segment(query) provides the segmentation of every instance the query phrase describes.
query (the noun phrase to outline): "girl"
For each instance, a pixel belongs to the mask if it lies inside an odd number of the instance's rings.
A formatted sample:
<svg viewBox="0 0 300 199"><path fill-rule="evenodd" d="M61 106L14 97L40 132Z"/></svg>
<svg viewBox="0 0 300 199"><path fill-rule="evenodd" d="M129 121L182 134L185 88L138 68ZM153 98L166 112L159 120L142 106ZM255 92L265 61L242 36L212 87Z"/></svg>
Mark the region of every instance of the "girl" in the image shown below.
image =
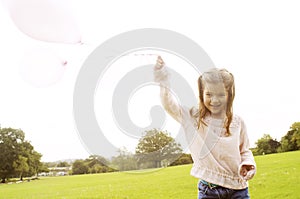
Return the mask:
<svg viewBox="0 0 300 199"><path fill-rule="evenodd" d="M166 111L183 126L185 134L194 163L191 171L191 175L199 179L198 188L198 198L239 198L244 199L249 198L248 187L248 181L253 177L256 172L256 165L252 153L249 149L249 142L245 124L241 118L233 114L232 107L235 94L234 76L225 69L213 69L202 74L198 79L199 99L199 108L187 108L178 104L173 98L169 89L168 73L164 62L159 55L154 70L155 81L160 84L161 96L162 103Z"/></svg>

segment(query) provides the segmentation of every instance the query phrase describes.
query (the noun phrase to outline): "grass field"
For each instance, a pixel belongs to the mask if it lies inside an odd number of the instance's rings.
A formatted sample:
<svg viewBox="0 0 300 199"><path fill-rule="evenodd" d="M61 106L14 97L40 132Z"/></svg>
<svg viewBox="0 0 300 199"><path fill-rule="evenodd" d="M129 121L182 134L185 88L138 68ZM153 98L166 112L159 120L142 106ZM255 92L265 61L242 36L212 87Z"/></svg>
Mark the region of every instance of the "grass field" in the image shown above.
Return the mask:
<svg viewBox="0 0 300 199"><path fill-rule="evenodd" d="M170 198L175 199L189 199L197 198L197 180L189 175L191 165L172 167L144 172L134 172L112 173L87 175L56 177L46 177L39 180L17 184L4 184L0 185L0 198L11 199L9 198L24 199L33 199L56 198L66 199L73 198L90 198L113 199L166 199ZM250 193L252 199L273 199L277 198L284 199L293 199L300 198L300 151L269 155L255 157L257 162L258 170L257 174L254 179L250 181Z"/></svg>

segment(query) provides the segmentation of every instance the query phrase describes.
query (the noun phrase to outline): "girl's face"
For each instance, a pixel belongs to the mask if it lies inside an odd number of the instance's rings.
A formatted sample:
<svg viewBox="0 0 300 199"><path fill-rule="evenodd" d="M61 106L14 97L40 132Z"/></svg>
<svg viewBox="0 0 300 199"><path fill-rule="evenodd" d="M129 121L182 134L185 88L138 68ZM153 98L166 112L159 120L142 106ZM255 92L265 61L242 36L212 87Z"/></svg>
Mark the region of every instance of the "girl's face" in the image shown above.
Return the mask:
<svg viewBox="0 0 300 199"><path fill-rule="evenodd" d="M203 101L205 106L210 112L212 117L219 118L223 118L226 116L226 112L227 102L228 96L223 83L207 83L206 81L204 88L203 97Z"/></svg>

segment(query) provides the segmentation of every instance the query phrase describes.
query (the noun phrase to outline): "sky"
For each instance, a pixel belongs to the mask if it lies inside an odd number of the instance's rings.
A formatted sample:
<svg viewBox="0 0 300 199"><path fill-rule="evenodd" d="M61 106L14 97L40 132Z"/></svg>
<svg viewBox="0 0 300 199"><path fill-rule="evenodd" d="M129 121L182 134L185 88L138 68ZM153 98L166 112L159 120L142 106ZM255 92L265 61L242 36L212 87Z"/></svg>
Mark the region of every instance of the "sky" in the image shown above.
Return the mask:
<svg viewBox="0 0 300 199"><path fill-rule="evenodd" d="M0 6L0 19L1 25L0 44L0 88L1 92L0 113L0 123L2 128L9 127L22 129L36 150L43 154L42 161L85 158L89 156L89 147L84 144L76 128L73 115L73 93L76 80L84 62L95 48L114 36L127 31L144 28L155 28L171 30L184 35L200 45L217 67L226 68L235 75L236 95L233 111L245 120L251 145L266 133L279 140L284 136L294 122L299 122L300 104L299 80L300 68L300 30L299 23L300 15L297 1L233 1L167 1L109 1L75 0L55 1L54 7L43 13L50 0L44 0L38 9L31 10L31 15L22 16L19 11L21 1L12 0L13 4L7 5L8 1L2 0ZM117 83L127 72L142 64L154 64L157 56L144 56L145 51L136 51L140 56L128 55L117 59L100 79L95 96L95 112L98 122L107 138L115 145L132 149L137 140L130 138L120 130L111 113L111 99ZM133 122L140 127L149 124L149 111L152 106L160 104L157 87L151 85L142 87L133 92L128 104L128 112ZM198 76L189 65L174 55L164 52L155 52L163 55L167 65L179 71L188 81L192 88L196 90L196 81ZM53 24L47 32L38 32L34 25L50 18ZM164 128L175 133L180 126L168 117ZM27 4L22 5L23 10L30 10L29 5L37 0L27 0ZM51 9L57 10L54 15ZM38 20L33 23L29 20Z"/></svg>

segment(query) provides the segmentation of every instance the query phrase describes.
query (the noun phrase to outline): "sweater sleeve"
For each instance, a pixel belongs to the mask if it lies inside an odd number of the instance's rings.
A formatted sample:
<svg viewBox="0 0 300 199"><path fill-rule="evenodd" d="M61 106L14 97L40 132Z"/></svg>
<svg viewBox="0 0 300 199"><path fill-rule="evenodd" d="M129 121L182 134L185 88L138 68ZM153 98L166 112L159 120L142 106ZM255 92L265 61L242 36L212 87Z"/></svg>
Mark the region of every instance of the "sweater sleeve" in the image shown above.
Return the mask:
<svg viewBox="0 0 300 199"><path fill-rule="evenodd" d="M164 108L174 119L180 123L182 123L182 114L183 110L181 106L174 98L172 95L170 87L169 78L170 74L168 73L166 65L160 69L154 69L154 78L155 82L159 83L160 87L160 95L162 104Z"/></svg>
<svg viewBox="0 0 300 199"><path fill-rule="evenodd" d="M241 122L240 142L240 144L239 149L240 147L241 162L239 167L239 171L243 165L251 165L255 167L256 169L256 164L252 153L250 149L250 145L249 138L248 138L246 126L243 120Z"/></svg>

